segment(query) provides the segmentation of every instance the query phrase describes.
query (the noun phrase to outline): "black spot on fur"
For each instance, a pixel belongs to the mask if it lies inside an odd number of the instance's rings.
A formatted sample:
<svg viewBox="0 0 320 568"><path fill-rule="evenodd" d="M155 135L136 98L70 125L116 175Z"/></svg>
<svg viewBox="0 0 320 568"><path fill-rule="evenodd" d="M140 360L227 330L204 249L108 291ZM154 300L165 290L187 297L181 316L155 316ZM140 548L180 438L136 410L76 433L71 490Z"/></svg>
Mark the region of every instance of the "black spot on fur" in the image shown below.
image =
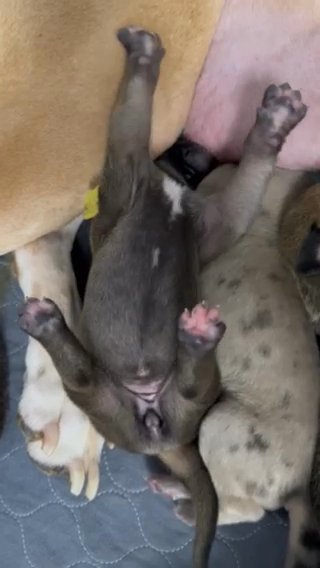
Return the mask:
<svg viewBox="0 0 320 568"><path fill-rule="evenodd" d="M267 489L265 487L261 486L260 485L257 491L257 495L262 498L263 498L267 497L268 493Z"/></svg>
<svg viewBox="0 0 320 568"><path fill-rule="evenodd" d="M252 496L255 495L264 498L266 497L268 493L265 487L261 485L259 486L256 482L252 481L248 481L246 484L246 491L248 496Z"/></svg>
<svg viewBox="0 0 320 568"><path fill-rule="evenodd" d="M258 346L258 352L262 357L266 358L270 357L271 353L271 347L267 344L264 343Z"/></svg>
<svg viewBox="0 0 320 568"><path fill-rule="evenodd" d="M270 281L277 282L282 282L283 280L283 279L279 274L272 272L268 274L268 278Z"/></svg>
<svg viewBox="0 0 320 568"><path fill-rule="evenodd" d="M304 547L309 550L314 551L320 551L320 534L315 530L311 529L307 529L302 533L301 538L301 542Z"/></svg>
<svg viewBox="0 0 320 568"><path fill-rule="evenodd" d="M250 357L247 356L243 359L241 368L244 372L250 369L251 365L251 361Z"/></svg>
<svg viewBox="0 0 320 568"><path fill-rule="evenodd" d="M231 454L232 454L236 453L239 449L239 444L234 444L230 446L229 450Z"/></svg>
<svg viewBox="0 0 320 568"><path fill-rule="evenodd" d="M283 420L288 421L292 420L292 414L288 413L284 413L282 416L282 418Z"/></svg>
<svg viewBox="0 0 320 568"><path fill-rule="evenodd" d="M268 309L263 309L257 311L252 318L246 320L242 318L240 321L241 331L245 334L255 330L261 330L265 329L269 327L273 324L273 317L271 311Z"/></svg>
<svg viewBox="0 0 320 568"><path fill-rule="evenodd" d="M283 395L281 399L281 403L280 404L282 409L288 409L290 406L291 400L291 396L289 392L287 390Z"/></svg>
<svg viewBox="0 0 320 568"><path fill-rule="evenodd" d="M217 286L219 287L223 285L226 281L226 278L222 276L219 276L218 280L217 278Z"/></svg>
<svg viewBox="0 0 320 568"><path fill-rule="evenodd" d="M230 280L230 282L228 282L227 287L229 290L236 291L239 287L242 281L238 278L233 278L235 279Z"/></svg>
<svg viewBox="0 0 320 568"><path fill-rule="evenodd" d="M261 434L257 432L254 426L250 426L249 429L249 437L247 442L246 443L246 447L248 451L257 451L263 453L269 448L269 444L265 438Z"/></svg>
<svg viewBox="0 0 320 568"><path fill-rule="evenodd" d="M257 487L257 483L253 481L248 481L246 484L246 491L248 495L248 496L252 496L255 492L256 494Z"/></svg>

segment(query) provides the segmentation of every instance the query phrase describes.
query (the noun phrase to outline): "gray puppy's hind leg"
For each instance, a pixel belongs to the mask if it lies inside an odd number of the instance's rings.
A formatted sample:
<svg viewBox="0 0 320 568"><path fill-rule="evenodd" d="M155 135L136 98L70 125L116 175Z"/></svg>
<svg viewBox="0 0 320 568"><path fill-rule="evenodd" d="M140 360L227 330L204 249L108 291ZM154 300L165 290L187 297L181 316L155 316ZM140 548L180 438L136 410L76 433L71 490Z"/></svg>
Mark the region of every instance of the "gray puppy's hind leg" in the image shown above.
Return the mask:
<svg viewBox="0 0 320 568"><path fill-rule="evenodd" d="M111 231L120 216L127 212L141 186L142 179L148 180L150 168L157 170L153 164L149 154L153 97L159 75L161 61L165 53L158 36L138 28L130 27L119 29L118 38L126 50L126 60L124 73L110 118L107 153L100 180L99 201L99 212L92 222L91 235L92 247L96 250L105 236Z"/></svg>

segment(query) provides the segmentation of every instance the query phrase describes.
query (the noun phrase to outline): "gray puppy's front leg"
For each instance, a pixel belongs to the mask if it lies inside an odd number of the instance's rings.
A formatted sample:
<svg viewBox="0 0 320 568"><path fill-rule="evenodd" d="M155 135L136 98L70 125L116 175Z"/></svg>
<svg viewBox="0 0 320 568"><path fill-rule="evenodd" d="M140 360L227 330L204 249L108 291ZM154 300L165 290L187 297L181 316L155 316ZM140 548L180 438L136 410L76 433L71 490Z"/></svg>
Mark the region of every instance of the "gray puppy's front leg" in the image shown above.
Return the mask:
<svg viewBox="0 0 320 568"><path fill-rule="evenodd" d="M81 344L69 328L66 323L63 315L54 302L48 299L39 300L34 298L29 298L25 303L19 315L19 324L22 329L32 337L40 342L47 351L52 359L63 381L65 387L73 391L81 391L89 386L93 374L94 366L90 357Z"/></svg>

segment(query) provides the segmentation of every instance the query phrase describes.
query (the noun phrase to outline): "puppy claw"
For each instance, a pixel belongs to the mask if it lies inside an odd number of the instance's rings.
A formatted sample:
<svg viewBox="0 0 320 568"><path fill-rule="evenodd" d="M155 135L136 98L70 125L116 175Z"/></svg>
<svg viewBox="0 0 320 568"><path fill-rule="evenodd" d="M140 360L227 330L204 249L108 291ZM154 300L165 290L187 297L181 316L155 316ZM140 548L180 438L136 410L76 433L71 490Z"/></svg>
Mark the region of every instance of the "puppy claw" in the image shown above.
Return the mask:
<svg viewBox="0 0 320 568"><path fill-rule="evenodd" d="M89 465L87 472L87 482L86 486L85 495L90 502L96 497L98 491L100 478L99 468L99 464L96 460L92 460Z"/></svg>
<svg viewBox="0 0 320 568"><path fill-rule="evenodd" d="M51 422L45 426L42 432L42 449L47 456L52 455L56 448L58 444L59 440L59 422Z"/></svg>
<svg viewBox="0 0 320 568"><path fill-rule="evenodd" d="M69 471L70 483L70 492L75 496L79 496L83 489L85 481L85 471L83 461L79 459L77 459L70 463L68 467Z"/></svg>

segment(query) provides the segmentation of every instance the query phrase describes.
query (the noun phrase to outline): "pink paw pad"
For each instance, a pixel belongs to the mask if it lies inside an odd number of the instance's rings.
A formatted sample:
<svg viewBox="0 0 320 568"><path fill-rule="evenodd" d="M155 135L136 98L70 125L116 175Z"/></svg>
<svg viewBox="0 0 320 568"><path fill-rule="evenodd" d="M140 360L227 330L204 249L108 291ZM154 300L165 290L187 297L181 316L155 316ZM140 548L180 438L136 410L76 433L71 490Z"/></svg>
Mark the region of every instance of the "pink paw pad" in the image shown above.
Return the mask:
<svg viewBox="0 0 320 568"><path fill-rule="evenodd" d="M219 315L217 309L208 309L202 304L198 304L191 312L186 309L183 313L180 320L180 328L181 328L193 335L201 335L207 337L214 328L216 323L219 321Z"/></svg>
<svg viewBox="0 0 320 568"><path fill-rule="evenodd" d="M197 305L191 310L186 309L181 316L179 322L179 337L181 342L194 348L198 347L205 350L208 350L216 346L224 334L226 327L224 323L220 319L218 310L216 308L208 309L204 302Z"/></svg>

